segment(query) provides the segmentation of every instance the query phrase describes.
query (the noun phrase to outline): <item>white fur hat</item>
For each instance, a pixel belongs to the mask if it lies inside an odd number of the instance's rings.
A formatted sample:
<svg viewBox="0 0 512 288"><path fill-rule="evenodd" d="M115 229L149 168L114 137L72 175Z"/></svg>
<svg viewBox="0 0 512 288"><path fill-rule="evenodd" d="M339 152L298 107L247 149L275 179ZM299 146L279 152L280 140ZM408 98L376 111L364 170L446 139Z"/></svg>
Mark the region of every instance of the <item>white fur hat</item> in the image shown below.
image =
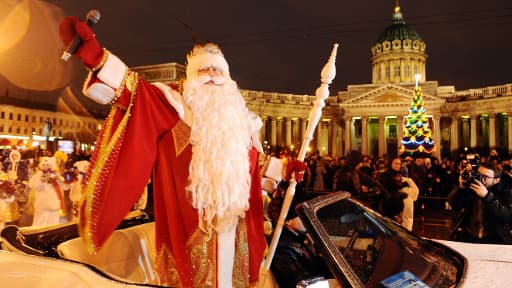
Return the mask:
<svg viewBox="0 0 512 288"><path fill-rule="evenodd" d="M39 169L42 169L42 165L45 164L49 164L52 170L56 170L56 159L53 157L41 157L39 163Z"/></svg>
<svg viewBox="0 0 512 288"><path fill-rule="evenodd" d="M229 66L220 48L216 44L212 43L206 43L208 44L195 45L191 52L187 56L187 65L186 72L187 78L195 76L198 70L209 67L215 67L223 71L225 77L229 77Z"/></svg>
<svg viewBox="0 0 512 288"><path fill-rule="evenodd" d="M84 173L86 173L89 167L89 161L85 160L81 160L74 163L73 166L77 168L79 172Z"/></svg>

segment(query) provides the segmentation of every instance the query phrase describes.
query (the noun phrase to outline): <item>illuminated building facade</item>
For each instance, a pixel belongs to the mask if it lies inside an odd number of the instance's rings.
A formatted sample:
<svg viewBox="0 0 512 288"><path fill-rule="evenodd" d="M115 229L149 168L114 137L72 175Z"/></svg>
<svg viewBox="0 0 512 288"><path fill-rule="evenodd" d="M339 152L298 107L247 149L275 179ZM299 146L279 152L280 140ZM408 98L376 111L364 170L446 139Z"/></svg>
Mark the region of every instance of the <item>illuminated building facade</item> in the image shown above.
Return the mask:
<svg viewBox="0 0 512 288"><path fill-rule="evenodd" d="M310 150L333 156L343 155L350 150L359 150L363 153L378 156L385 154L392 156L397 155L403 131L403 120L407 117L415 86L414 74L418 73L422 75L421 87L429 124L437 149L432 155L438 157L447 157L456 155L466 149L485 155L491 149L495 148L503 155L511 150L512 140L512 105L512 83L457 91L454 86L440 86L437 81L426 80L427 46L418 33L405 24L400 8L396 5L391 24L371 47L372 57L372 84L348 85L347 89L329 97L323 110L323 117L317 128ZM299 148L306 130L307 121L316 96L246 90L241 90L250 110L262 117L264 124L261 134L262 142L271 151L277 151L280 147ZM172 63L152 66L133 67L149 81L173 82L185 75L185 66Z"/></svg>

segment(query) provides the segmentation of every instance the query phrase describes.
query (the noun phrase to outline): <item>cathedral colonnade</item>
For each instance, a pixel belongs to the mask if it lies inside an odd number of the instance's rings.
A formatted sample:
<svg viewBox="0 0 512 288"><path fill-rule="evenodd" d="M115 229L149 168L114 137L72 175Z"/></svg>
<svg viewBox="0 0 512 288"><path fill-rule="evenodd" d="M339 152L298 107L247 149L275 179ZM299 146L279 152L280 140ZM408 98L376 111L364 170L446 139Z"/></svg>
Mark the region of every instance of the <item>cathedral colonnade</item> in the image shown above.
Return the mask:
<svg viewBox="0 0 512 288"><path fill-rule="evenodd" d="M261 137L263 145L267 153L272 153L277 154L282 150L299 150L304 140L306 134L307 126L309 122L307 118L302 117L266 116L262 116L263 126L261 130ZM322 155L339 156L343 154L341 141L343 137L342 132L343 131L337 120L329 119L324 118L318 123L309 146L308 152L312 153L317 151Z"/></svg>
<svg viewBox="0 0 512 288"><path fill-rule="evenodd" d="M379 156L386 154L391 157L397 155L403 134L403 121L408 115L414 93L415 83L405 79L395 82L382 80L377 83L347 85L347 90L337 91L328 97L322 110L322 117L315 130L309 146L309 152L318 152L322 155L341 156L352 150L359 150L365 154ZM512 98L512 83L462 90L458 90L452 85L441 85L436 81L420 80L425 110L436 146L436 151L432 154L437 157L456 157L462 152L468 151L486 155L490 149L496 149L502 155L509 154L512 143L512 109L510 105ZM241 89L241 93L245 100L248 108L262 119L261 140L267 152L278 152L284 148L290 150L299 149L303 142L310 112L316 99L314 95L284 93ZM174 63L134 67L146 80L174 83L185 75L185 66ZM403 51L396 48L396 57L400 58ZM402 73L401 66L397 66L393 71ZM418 70L423 72L423 68L418 66ZM375 61L385 59L377 57Z"/></svg>
<svg viewBox="0 0 512 288"><path fill-rule="evenodd" d="M390 115L350 115L346 114L340 119L322 119L318 125L310 145L310 152L318 151L320 155L339 156L345 155L349 150L359 150L364 154L378 156L386 155L393 157L398 155L403 133L404 116ZM432 156L443 158L448 157L452 158L463 152L472 152L487 155L491 149L497 149L501 155L509 154L509 143L512 143L512 134L510 130L512 123L511 112L494 112L492 113L458 113L453 115L436 113L427 115L436 149ZM307 118L291 117L277 117L263 116L263 127L261 131L261 136L266 147L273 152L287 148L291 150L300 148L305 135L308 122Z"/></svg>

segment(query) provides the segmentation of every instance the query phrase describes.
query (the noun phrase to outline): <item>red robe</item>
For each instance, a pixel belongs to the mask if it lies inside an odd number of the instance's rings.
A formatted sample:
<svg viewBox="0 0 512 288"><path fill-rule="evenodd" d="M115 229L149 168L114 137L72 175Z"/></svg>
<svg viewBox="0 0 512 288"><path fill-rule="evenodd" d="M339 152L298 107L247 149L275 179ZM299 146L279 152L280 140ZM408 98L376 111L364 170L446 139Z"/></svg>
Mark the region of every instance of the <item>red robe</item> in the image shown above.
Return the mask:
<svg viewBox="0 0 512 288"><path fill-rule="evenodd" d="M161 284L185 287L216 287L216 265L217 245L215 235L209 239L205 233L198 229L198 217L196 209L192 207L185 191L188 179L188 171L193 149L189 143L190 129L182 120L158 88L138 78L136 74L130 72L116 93L119 97L104 125L97 141L97 146L91 162L85 199L82 205L80 221L80 230L91 251L99 249L104 242L123 219L140 196L151 175L153 183L157 257L156 262ZM252 182L250 194L250 207L245 218L238 222L233 278L233 287L242 287L257 281L260 266L266 245L263 229L263 211L257 149L252 148L249 153Z"/></svg>

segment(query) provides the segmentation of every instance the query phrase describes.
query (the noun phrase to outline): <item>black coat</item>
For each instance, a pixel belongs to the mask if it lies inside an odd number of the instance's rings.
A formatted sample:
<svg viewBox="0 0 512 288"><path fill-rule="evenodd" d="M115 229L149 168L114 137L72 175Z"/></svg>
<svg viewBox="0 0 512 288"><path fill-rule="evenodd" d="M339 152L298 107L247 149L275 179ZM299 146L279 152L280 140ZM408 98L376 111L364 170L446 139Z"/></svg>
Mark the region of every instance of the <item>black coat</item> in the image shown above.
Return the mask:
<svg viewBox="0 0 512 288"><path fill-rule="evenodd" d="M453 208L457 210L461 208L461 212L458 218L454 220L453 232L456 233L457 227L473 233L469 233L469 238L458 239L456 235L452 235L453 240L469 241L474 242L495 243L512 244L512 235L511 231L512 217L512 191L508 185L501 185L504 183L499 183L487 189L489 192L484 199L479 198L470 188L460 188L451 202ZM484 232L482 237L478 237L474 232L479 224ZM481 212L477 213L478 208L481 204ZM482 215L478 218L476 214Z"/></svg>

